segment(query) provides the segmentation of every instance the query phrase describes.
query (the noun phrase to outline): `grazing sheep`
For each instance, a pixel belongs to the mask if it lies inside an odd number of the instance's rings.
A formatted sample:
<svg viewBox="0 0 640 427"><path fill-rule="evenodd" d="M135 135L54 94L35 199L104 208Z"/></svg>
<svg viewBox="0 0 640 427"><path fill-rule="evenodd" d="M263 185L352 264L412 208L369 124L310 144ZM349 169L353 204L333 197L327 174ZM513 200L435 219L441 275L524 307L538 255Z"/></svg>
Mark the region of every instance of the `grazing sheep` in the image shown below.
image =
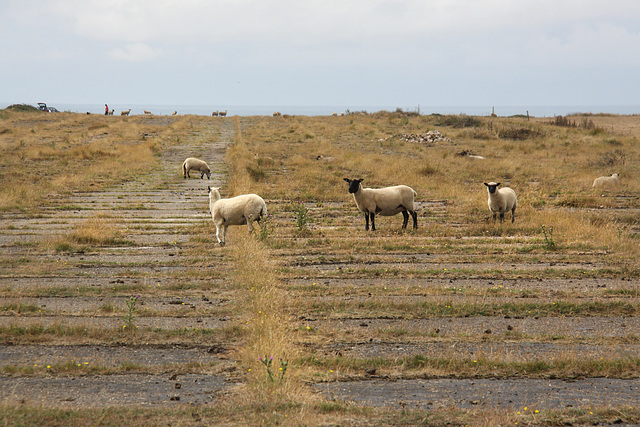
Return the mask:
<svg viewBox="0 0 640 427"><path fill-rule="evenodd" d="M184 178L190 177L189 170L196 170L201 172L201 180L206 173L208 179L210 179L211 171L207 163L202 160L195 158L187 158L183 163L182 167Z"/></svg>
<svg viewBox="0 0 640 427"><path fill-rule="evenodd" d="M281 112L274 112L273 115L273 117L278 117L282 115Z"/></svg>
<svg viewBox="0 0 640 427"><path fill-rule="evenodd" d="M259 224L263 216L267 216L267 209L264 200L259 196L255 194L250 194L242 195L226 199L221 199L219 188L208 187L210 209L213 221L216 226L216 237L221 247L224 246L226 241L226 232L229 225L242 225L247 224L249 235L253 230L252 222L256 220Z"/></svg>
<svg viewBox="0 0 640 427"><path fill-rule="evenodd" d="M371 230L375 231L375 215L392 216L402 212L404 218L403 222L402 229L406 229L410 213L413 219L413 228L417 230L417 214L414 209L414 198L418 195L412 188L402 185L377 189L365 188L361 186L362 179L355 179L343 178L349 184L349 193L352 193L357 206L360 211L365 213L365 230L369 230L369 218L371 221Z"/></svg>
<svg viewBox="0 0 640 427"><path fill-rule="evenodd" d="M121 111L121 116L128 116L131 110L130 108L129 110Z"/></svg>
<svg viewBox="0 0 640 427"><path fill-rule="evenodd" d="M152 113L150 111L146 110L144 110L144 114L151 115Z"/></svg>
<svg viewBox="0 0 640 427"><path fill-rule="evenodd" d="M592 188L612 189L620 186L619 174L615 173L610 176L604 176L596 178L593 182Z"/></svg>
<svg viewBox="0 0 640 427"><path fill-rule="evenodd" d="M489 196L488 203L489 208L493 214L493 221L495 222L497 214L500 214L500 222L504 222L504 216L506 212L511 211L512 217L511 219L513 224L515 217L515 212L517 205L517 197L515 191L508 187L497 189L502 184L494 182L484 183L487 188Z"/></svg>

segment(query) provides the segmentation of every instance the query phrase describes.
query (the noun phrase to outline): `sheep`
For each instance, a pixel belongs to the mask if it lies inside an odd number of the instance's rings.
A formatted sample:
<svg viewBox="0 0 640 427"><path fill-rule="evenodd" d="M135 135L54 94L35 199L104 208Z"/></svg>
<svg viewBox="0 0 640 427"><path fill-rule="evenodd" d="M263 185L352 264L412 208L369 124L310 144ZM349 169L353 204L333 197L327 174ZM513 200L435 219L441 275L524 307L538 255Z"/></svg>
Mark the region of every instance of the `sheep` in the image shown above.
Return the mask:
<svg viewBox="0 0 640 427"><path fill-rule="evenodd" d="M110 111L109 109L108 115L114 115L114 111L116 110L112 109Z"/></svg>
<svg viewBox="0 0 640 427"><path fill-rule="evenodd" d="M183 174L185 179L190 178L189 170L196 170L201 172L201 180L206 173L208 179L210 179L211 174L211 170L205 161L195 158L187 158L182 165Z"/></svg>
<svg viewBox="0 0 640 427"><path fill-rule="evenodd" d="M508 187L497 189L502 183L490 182L483 185L487 186L488 194L488 205L490 210L493 214L493 220L495 223L497 214L500 214L500 222L504 222L504 216L506 212L511 211L511 221L513 224L515 217L515 212L517 205L517 197L515 191Z"/></svg>
<svg viewBox="0 0 640 427"><path fill-rule="evenodd" d="M278 117L282 115L281 112L274 112L273 115L273 117Z"/></svg>
<svg viewBox="0 0 640 427"><path fill-rule="evenodd" d="M610 176L604 176L596 178L593 182L592 188L596 188L611 189L618 187L620 185L619 174L615 173Z"/></svg>
<svg viewBox="0 0 640 427"><path fill-rule="evenodd" d="M128 116L131 110L130 108L129 110L127 110L121 111L121 116Z"/></svg>
<svg viewBox="0 0 640 427"><path fill-rule="evenodd" d="M151 115L152 113L150 111L146 110L144 110L144 114Z"/></svg>
<svg viewBox="0 0 640 427"><path fill-rule="evenodd" d="M214 111L213 113L212 111L212 116L215 117L219 116L219 111Z"/></svg>
<svg viewBox="0 0 640 427"><path fill-rule="evenodd" d="M172 116L176 116L178 113L179 112L175 111L172 113Z"/></svg>
<svg viewBox="0 0 640 427"><path fill-rule="evenodd" d="M224 117L227 115L227 110L223 111L221 111L219 112L219 116Z"/></svg>
<svg viewBox="0 0 640 427"><path fill-rule="evenodd" d="M392 216L402 212L404 218L403 222L402 229L406 229L410 213L413 219L413 228L417 230L417 214L414 208L414 198L418 195L412 188L404 185L395 186L377 189L365 188L361 186L362 179L355 179L343 178L348 183L349 193L353 194L354 199L359 210L365 214L365 230L369 230L369 218L371 221L371 230L375 232L375 215Z"/></svg>
<svg viewBox="0 0 640 427"><path fill-rule="evenodd" d="M216 237L220 246L224 246L226 242L226 232L229 225L242 225L247 224L249 235L253 230L252 222L256 220L259 224L263 216L267 216L267 208L263 199L259 196L255 194L247 194L225 199L221 199L219 188L208 187L209 199L209 203L212 219L216 227Z"/></svg>

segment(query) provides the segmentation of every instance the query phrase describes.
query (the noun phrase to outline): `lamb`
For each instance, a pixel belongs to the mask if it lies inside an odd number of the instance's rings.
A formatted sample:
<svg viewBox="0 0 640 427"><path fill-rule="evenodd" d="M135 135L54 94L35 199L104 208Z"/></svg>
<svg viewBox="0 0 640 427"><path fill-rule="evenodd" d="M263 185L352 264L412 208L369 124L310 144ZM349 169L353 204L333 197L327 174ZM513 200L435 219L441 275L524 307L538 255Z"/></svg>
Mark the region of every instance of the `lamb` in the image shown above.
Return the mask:
<svg viewBox="0 0 640 427"><path fill-rule="evenodd" d="M131 110L130 108L129 110L127 110L121 111L121 116L128 116Z"/></svg>
<svg viewBox="0 0 640 427"><path fill-rule="evenodd" d="M216 226L216 237L221 247L226 244L226 232L229 225L240 225L247 224L249 235L253 230L252 222L256 220L259 224L263 216L267 216L267 209L264 200L259 196L255 194L247 194L225 199L221 199L219 188L208 187L209 199L209 204L213 222Z"/></svg>
<svg viewBox="0 0 640 427"><path fill-rule="evenodd" d="M604 176L596 178L593 182L592 188L612 189L620 186L619 174L615 173L610 176Z"/></svg>
<svg viewBox="0 0 640 427"><path fill-rule="evenodd" d="M195 158L187 158L182 165L183 174L185 179L190 178L189 170L196 170L201 172L201 180L206 173L208 179L210 179L211 174L211 170L205 161Z"/></svg>
<svg viewBox="0 0 640 427"><path fill-rule="evenodd" d="M515 191L508 187L497 189L502 183L491 182L483 184L487 187L489 197L488 200L488 205L490 210L493 214L493 221L495 222L497 214L500 214L500 222L504 222L504 216L506 212L511 211L511 221L513 224L515 217L515 212L517 205L517 197Z"/></svg>
<svg viewBox="0 0 640 427"><path fill-rule="evenodd" d="M414 198L418 195L412 188L404 185L395 186L377 189L365 188L361 186L362 179L355 179L343 178L349 184L349 193L353 194L354 199L359 210L365 214L365 230L369 230L369 220L371 220L371 230L375 231L375 215L392 216L402 212L404 218L403 222L402 229L406 229L410 213L413 219L413 228L417 230L417 214L414 208Z"/></svg>

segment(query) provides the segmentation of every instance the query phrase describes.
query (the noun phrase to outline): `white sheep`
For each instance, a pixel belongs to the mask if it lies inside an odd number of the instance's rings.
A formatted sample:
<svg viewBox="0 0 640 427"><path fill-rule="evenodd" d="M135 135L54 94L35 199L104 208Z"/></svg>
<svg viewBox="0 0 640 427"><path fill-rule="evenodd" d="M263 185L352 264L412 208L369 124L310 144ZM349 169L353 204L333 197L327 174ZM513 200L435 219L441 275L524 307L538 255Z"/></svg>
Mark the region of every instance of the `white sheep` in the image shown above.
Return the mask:
<svg viewBox="0 0 640 427"><path fill-rule="evenodd" d="M392 216L402 212L404 218L403 222L402 229L406 229L410 213L413 219L413 228L417 230L417 214L414 208L414 198L418 195L412 188L405 185L401 185L377 189L365 188L361 186L362 179L355 179L343 178L349 185L349 193L353 194L354 199L359 210L365 214L365 230L369 230L369 220L371 220L371 229L375 231L375 215Z"/></svg>
<svg viewBox="0 0 640 427"><path fill-rule="evenodd" d="M225 199L221 199L219 188L208 187L210 209L213 221L216 227L216 237L221 247L225 245L227 228L231 225L242 225L247 224L249 235L253 230L252 222L256 220L259 224L263 216L267 216L267 209L264 200L259 196L255 194L247 194Z"/></svg>
<svg viewBox="0 0 640 427"><path fill-rule="evenodd" d="M130 108L129 110L127 110L121 111L121 116L128 116L130 114L131 110Z"/></svg>
<svg viewBox="0 0 640 427"><path fill-rule="evenodd" d="M620 186L619 174L615 173L610 176L604 176L596 178L593 182L592 188L612 189Z"/></svg>
<svg viewBox="0 0 640 427"><path fill-rule="evenodd" d="M513 224L515 217L515 212L517 205L517 197L515 191L508 187L497 189L502 183L490 182L484 184L487 188L489 197L488 200L488 205L490 210L493 214L493 221L495 222L497 214L500 214L500 221L503 222L505 213L511 210L511 219Z"/></svg>
<svg viewBox="0 0 640 427"><path fill-rule="evenodd" d="M211 170L205 161L195 158L187 158L182 165L183 174L185 179L190 176L189 171L192 170L196 170L201 172L201 180L206 173L208 179L210 179L211 174Z"/></svg>

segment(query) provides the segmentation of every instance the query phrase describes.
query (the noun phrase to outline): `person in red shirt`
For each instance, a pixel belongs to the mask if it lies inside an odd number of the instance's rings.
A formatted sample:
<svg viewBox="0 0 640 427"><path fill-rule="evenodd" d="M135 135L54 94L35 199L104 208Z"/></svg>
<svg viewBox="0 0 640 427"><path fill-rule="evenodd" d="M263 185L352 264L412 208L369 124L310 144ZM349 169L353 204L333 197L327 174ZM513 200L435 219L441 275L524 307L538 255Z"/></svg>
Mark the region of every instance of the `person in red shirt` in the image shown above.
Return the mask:
<svg viewBox="0 0 640 427"><path fill-rule="evenodd" d="M105 105L105 115L108 115L109 111L108 105L106 103Z"/></svg>

